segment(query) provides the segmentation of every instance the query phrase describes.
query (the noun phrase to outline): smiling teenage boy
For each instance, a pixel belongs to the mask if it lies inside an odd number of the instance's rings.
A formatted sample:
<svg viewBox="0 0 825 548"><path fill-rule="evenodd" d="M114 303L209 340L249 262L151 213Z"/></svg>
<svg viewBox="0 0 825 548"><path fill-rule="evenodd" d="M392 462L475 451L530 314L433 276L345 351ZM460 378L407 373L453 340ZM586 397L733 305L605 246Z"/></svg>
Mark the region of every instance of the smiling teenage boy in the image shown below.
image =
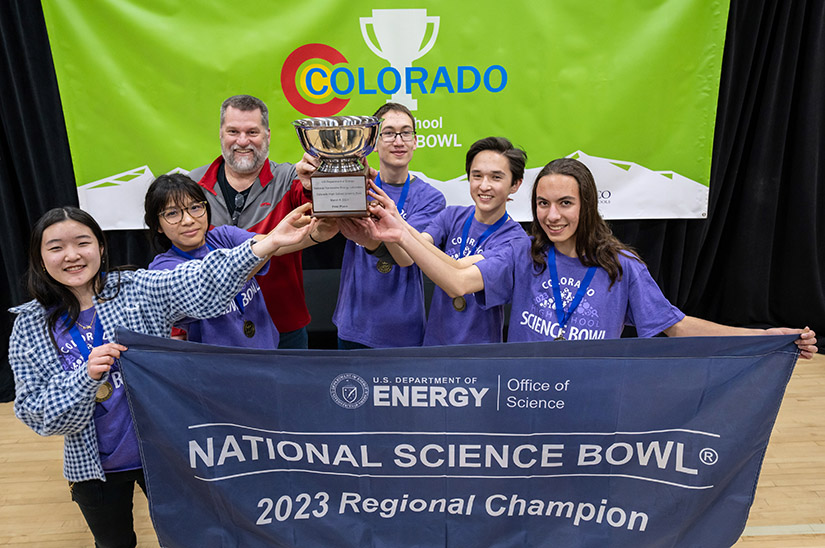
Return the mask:
<svg viewBox="0 0 825 548"><path fill-rule="evenodd" d="M472 144L467 153L465 163L473 206L450 206L440 213L422 234L423 238L455 259L467 258L464 262L474 262L473 257L504 243L519 238L528 239L523 228L506 213L508 198L519 189L522 182L527 157L524 151L514 147L509 140L499 137L487 137ZM469 344L503 342L504 306L498 306L484 311L470 296L450 297L436 285L432 299L424 339L424 346L456 344Z"/></svg>

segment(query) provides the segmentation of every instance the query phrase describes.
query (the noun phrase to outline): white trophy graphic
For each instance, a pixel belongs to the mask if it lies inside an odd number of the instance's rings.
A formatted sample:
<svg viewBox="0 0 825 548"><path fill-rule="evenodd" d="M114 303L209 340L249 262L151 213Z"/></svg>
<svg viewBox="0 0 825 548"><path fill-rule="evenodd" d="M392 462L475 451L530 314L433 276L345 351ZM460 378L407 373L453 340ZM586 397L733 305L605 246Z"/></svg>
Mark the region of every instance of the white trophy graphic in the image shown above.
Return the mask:
<svg viewBox="0 0 825 548"><path fill-rule="evenodd" d="M427 9L372 9L372 17L360 17L361 30L364 40L373 53L383 59L387 60L400 76L400 87L397 93L392 95L391 101L405 105L411 110L417 110L417 101L406 90L405 68L411 66L413 61L423 56L433 47L438 33L440 16L427 16ZM434 26L429 41L422 48L422 43L430 22ZM372 25L378 46L373 43L367 31L368 25Z"/></svg>

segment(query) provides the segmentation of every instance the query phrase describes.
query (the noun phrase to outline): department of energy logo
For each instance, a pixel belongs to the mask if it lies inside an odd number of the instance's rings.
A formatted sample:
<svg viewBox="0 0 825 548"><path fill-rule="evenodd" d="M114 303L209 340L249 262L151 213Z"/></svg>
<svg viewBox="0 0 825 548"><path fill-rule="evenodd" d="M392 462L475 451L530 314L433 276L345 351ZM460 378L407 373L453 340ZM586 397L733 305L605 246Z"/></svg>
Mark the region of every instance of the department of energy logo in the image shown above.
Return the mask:
<svg viewBox="0 0 825 548"><path fill-rule="evenodd" d="M417 110L419 97L434 94L464 94L484 90L497 94L507 86L507 70L499 64L484 68L471 65L451 66L440 66L435 69L411 65L415 61L424 56L433 48L439 35L440 17L427 14L427 9L372 9L372 16L358 18L364 43L369 50L389 65L377 70L351 66L342 52L327 44L314 43L302 45L291 52L283 63L280 76L281 89L291 106L306 116L322 117L335 115L344 109L353 95L368 96L379 95L390 96L391 101L403 104L413 111Z"/></svg>
<svg viewBox="0 0 825 548"><path fill-rule="evenodd" d="M366 381L358 375L350 373L346 373L337 376L332 382L330 386L330 395L334 402L345 409L355 409L363 405L367 400L369 396L369 387Z"/></svg>

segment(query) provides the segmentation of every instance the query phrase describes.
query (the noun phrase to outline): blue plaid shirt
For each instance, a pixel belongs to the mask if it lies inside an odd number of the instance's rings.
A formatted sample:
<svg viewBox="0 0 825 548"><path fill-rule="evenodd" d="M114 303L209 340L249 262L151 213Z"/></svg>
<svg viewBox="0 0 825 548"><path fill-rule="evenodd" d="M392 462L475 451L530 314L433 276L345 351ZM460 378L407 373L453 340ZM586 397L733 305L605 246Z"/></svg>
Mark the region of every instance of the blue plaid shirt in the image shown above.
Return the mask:
<svg viewBox="0 0 825 548"><path fill-rule="evenodd" d="M64 475L70 482L106 478L100 461L93 415L97 388L105 381L108 375L97 381L89 377L85 365L69 372L63 369L56 349L49 336L46 320L47 311L38 301L31 301L10 310L17 314L9 344L9 360L15 376L16 396L14 407L16 416L40 435L64 435ZM249 243L244 243L233 249L218 249L199 261L189 261L170 271L154 271L142 270L120 273L120 292L113 298L96 303L97 314L107 340L113 340L114 327L121 326L145 334L168 337L173 324L185 317L206 318L221 315L261 260L255 256ZM119 273L112 273L107 278L102 296L106 299L116 293Z"/></svg>

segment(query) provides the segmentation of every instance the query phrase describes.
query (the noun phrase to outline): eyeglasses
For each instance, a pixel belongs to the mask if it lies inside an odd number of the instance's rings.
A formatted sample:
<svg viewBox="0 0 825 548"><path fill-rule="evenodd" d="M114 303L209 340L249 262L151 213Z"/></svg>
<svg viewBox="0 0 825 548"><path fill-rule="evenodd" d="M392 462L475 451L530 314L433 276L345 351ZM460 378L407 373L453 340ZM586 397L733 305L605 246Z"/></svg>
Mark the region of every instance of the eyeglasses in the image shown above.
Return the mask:
<svg viewBox="0 0 825 548"><path fill-rule="evenodd" d="M231 221L232 225L237 226L238 221L245 203L245 195L241 193L237 193L235 196L235 208L233 212Z"/></svg>
<svg viewBox="0 0 825 548"><path fill-rule="evenodd" d="M207 211L207 201L202 201L200 202L196 202L187 207L180 208L178 207L166 209L159 214L168 224L177 224L182 221L184 212L188 212L192 218L201 218Z"/></svg>
<svg viewBox="0 0 825 548"><path fill-rule="evenodd" d="M401 137L402 141L407 142L411 142L415 136L415 132L411 130L407 130L399 132L387 131L383 131L379 134L383 142L387 143L391 143L396 140L397 135Z"/></svg>

